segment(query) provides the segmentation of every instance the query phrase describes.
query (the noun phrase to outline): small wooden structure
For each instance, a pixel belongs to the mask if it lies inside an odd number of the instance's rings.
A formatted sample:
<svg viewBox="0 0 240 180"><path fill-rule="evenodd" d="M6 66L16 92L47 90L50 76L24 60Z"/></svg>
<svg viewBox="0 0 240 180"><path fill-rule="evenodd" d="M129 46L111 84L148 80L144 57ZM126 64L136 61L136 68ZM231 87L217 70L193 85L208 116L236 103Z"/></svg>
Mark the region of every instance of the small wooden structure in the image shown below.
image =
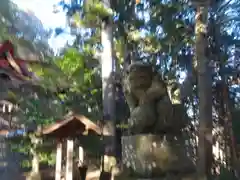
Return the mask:
<svg viewBox="0 0 240 180"><path fill-rule="evenodd" d="M96 135L98 136L102 134L101 128L94 123L83 115L72 115L70 116L69 116L65 119L42 129L41 133L43 136L52 137L57 140L56 160L55 175L55 180L61 180L62 160L62 145L63 139L67 140L67 158L66 167L65 180L72 180L73 178L73 155L74 143L73 139L77 137L77 136L86 135ZM79 147L79 161L82 162L84 161L84 152L82 147Z"/></svg>

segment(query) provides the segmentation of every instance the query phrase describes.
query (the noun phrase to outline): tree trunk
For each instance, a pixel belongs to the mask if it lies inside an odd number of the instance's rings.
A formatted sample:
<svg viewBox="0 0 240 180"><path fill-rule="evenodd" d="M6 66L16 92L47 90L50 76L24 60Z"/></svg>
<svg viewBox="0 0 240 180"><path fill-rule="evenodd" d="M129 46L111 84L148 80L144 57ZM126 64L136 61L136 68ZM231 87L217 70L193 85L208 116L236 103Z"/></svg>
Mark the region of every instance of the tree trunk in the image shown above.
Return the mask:
<svg viewBox="0 0 240 180"><path fill-rule="evenodd" d="M235 176L239 177L239 169L237 163L236 145L235 143L232 126L232 120L230 108L229 103L229 94L227 78L222 71L224 64L223 55L221 47L223 46L220 42L221 35L220 28L219 24L218 24L215 19L213 14L211 18L210 16L210 32L209 32L213 39L211 46L211 50L215 62L219 62L219 74L221 78L221 81L216 88L216 89L218 96L216 97L219 102L219 122L224 128L224 137L225 149L224 151L226 155L226 162L227 168L230 164L230 168L234 170Z"/></svg>
<svg viewBox="0 0 240 180"><path fill-rule="evenodd" d="M197 7L195 31L196 37L196 55L198 75L198 81L199 105L199 133L198 156L199 154L198 165L199 175L200 179L209 179L211 175L211 171L213 158L212 153L212 84L211 71L209 67L209 62L207 58L206 52L207 48L207 32L208 10L208 6L202 4Z"/></svg>
<svg viewBox="0 0 240 180"><path fill-rule="evenodd" d="M41 180L41 176L39 166L39 156L36 150L37 146L38 148L39 143L39 139L34 135L29 137L31 138L31 142L33 146L30 150L31 153L33 157L32 158L32 169L30 175L28 175L27 180Z"/></svg>
<svg viewBox="0 0 240 180"><path fill-rule="evenodd" d="M229 161L230 167L236 178L237 177L239 180L239 170L238 159L236 151L236 146L233 132L232 125L232 117L229 104L229 91L227 82L226 77L223 77L223 90L222 88L223 94L223 101L225 110L224 119L225 122L224 123L225 134L224 135L226 139L226 146L227 146L229 150L226 152L229 152L230 158L229 156Z"/></svg>
<svg viewBox="0 0 240 180"><path fill-rule="evenodd" d="M113 160L115 156L115 133L116 131L115 126L116 128L115 121L116 120L115 113L115 91L116 91L115 87L114 76L115 66L115 62L113 58L113 37L112 22L111 15L109 16L104 18L102 23L101 42L103 47L102 58L102 82L103 104L103 112L104 128L105 130L106 128L110 135L110 138L106 138L105 143L105 154L109 156L104 158L104 167L105 171L110 171L111 167L115 165L115 161L117 160ZM111 1L109 0L103 0L103 3L106 9L111 9Z"/></svg>

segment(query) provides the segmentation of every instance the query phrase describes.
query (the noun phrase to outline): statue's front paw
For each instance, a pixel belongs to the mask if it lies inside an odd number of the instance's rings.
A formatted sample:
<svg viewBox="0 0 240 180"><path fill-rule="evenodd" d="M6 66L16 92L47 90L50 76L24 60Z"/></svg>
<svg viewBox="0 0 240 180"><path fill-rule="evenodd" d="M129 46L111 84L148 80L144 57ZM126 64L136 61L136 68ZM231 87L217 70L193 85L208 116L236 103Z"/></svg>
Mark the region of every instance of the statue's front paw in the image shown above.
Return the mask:
<svg viewBox="0 0 240 180"><path fill-rule="evenodd" d="M139 100L139 105L143 105L149 103L150 101L149 97L147 97L147 94L146 94L142 95L142 96Z"/></svg>
<svg viewBox="0 0 240 180"><path fill-rule="evenodd" d="M128 121L129 128L131 128L135 126L136 122L136 118L129 118Z"/></svg>
<svg viewBox="0 0 240 180"><path fill-rule="evenodd" d="M141 128L137 122L137 119L135 118L130 118L128 122L129 126L129 131L131 134L135 134L139 133L139 132Z"/></svg>

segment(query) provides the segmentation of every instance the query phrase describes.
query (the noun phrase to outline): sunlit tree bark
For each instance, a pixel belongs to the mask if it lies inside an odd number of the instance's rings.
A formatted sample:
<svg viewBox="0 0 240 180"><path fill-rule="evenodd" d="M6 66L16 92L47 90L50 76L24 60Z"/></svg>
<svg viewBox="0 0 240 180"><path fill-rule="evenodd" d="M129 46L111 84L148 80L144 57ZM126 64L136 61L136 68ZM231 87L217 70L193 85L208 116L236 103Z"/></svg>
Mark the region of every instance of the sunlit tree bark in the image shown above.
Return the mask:
<svg viewBox="0 0 240 180"><path fill-rule="evenodd" d="M196 20L195 28L196 42L196 55L198 75L198 83L199 107L199 140L198 153L199 157L198 162L198 167L200 179L209 179L211 174L212 162L213 159L212 154L212 82L211 73L209 65L209 61L207 57L207 35L208 13L208 7L206 3L202 4L197 4L197 10L195 18Z"/></svg>
<svg viewBox="0 0 240 180"><path fill-rule="evenodd" d="M115 131L116 133L115 126L116 128L115 121L116 120L115 113L115 106L116 108L115 101L115 89L114 78L115 62L113 56L113 36L112 23L111 16L109 16L104 18L102 24L101 37L101 41L103 48L102 56L101 60L102 68L102 83L103 105L103 117L105 122L104 129L106 129L111 137L110 139L106 141L105 150L106 155L109 155L104 157L104 166L106 171L109 171L114 164L113 160L115 155ZM104 0L103 2L106 9L110 10L111 8L111 1L109 0Z"/></svg>

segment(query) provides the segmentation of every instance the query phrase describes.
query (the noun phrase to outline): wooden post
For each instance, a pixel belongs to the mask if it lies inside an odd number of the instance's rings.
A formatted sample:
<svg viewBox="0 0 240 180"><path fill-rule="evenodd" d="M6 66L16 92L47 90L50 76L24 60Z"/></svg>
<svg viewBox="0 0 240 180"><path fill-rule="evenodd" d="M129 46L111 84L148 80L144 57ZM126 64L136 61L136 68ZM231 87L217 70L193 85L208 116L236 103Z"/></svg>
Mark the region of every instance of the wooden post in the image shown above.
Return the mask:
<svg viewBox="0 0 240 180"><path fill-rule="evenodd" d="M37 153L35 152L33 153L32 164L32 172L35 173L39 173L39 158Z"/></svg>
<svg viewBox="0 0 240 180"><path fill-rule="evenodd" d="M55 180L61 180L61 173L62 157L62 143L63 142L59 141L57 143L56 157L56 161L55 174Z"/></svg>
<svg viewBox="0 0 240 180"><path fill-rule="evenodd" d="M72 140L68 139L67 142L67 156L66 167L66 171L65 180L73 180L73 155L74 141L71 139Z"/></svg>
<svg viewBox="0 0 240 180"><path fill-rule="evenodd" d="M83 165L84 161L84 152L83 147L79 146L79 162L80 164L78 165Z"/></svg>

